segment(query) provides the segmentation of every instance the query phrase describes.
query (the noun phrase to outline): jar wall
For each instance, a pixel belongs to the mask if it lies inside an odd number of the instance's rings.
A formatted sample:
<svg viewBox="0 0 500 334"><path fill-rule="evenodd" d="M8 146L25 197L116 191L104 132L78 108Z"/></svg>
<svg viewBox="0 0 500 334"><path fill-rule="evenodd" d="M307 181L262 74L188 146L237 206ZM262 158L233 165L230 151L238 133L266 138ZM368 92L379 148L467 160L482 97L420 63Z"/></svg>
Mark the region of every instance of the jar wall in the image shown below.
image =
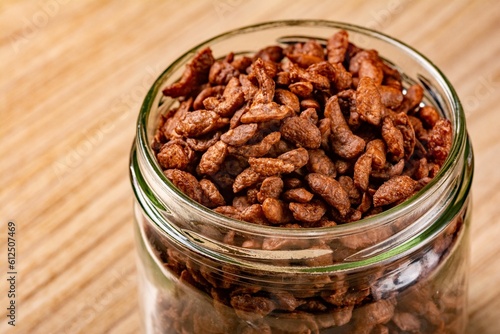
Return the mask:
<svg viewBox="0 0 500 334"><path fill-rule="evenodd" d="M464 333L467 315L467 284L468 276L469 230L468 208L465 204L459 214L438 235L418 249L400 259L350 272L315 274L303 274L300 278L285 274L275 275L272 281L265 272L247 271L232 265L222 266L214 261L209 261L185 249L180 249L142 215L140 208L136 210L137 217L136 234L138 241L141 308L147 333L279 333L287 334L304 333L423 333Z"/></svg>

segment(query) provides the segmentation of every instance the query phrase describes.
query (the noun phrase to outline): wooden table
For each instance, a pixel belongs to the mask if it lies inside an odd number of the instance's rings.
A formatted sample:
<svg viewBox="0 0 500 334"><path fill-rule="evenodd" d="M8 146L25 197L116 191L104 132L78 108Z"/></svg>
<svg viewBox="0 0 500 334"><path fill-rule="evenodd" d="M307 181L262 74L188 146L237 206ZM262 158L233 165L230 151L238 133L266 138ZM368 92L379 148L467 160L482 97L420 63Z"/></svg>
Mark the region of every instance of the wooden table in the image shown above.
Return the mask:
<svg viewBox="0 0 500 334"><path fill-rule="evenodd" d="M136 116L145 93L162 69L190 46L229 29L268 20L302 18L339 20L378 29L419 49L440 67L456 88L466 109L469 131L475 148L476 170L474 183L469 333L500 333L500 315L500 211L500 130L500 1L451 1L447 2L398 0L378 1L254 1L232 0L193 1L71 1L67 0L7 1L0 3L0 69L1 75L0 118L0 269L0 333L136 333L140 331L137 301L132 207L133 197L128 177L129 150L134 136ZM7 267L7 225L9 220L16 224L17 260L16 328L9 327L4 313L8 305L6 277Z"/></svg>

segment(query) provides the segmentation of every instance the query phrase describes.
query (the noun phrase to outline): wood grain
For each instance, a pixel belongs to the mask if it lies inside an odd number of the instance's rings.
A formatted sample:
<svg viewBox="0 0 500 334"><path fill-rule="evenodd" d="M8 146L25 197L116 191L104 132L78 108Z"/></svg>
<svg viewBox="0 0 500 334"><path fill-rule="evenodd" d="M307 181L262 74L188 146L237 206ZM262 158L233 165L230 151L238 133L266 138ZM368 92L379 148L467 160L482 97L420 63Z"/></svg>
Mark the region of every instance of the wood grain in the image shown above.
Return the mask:
<svg viewBox="0 0 500 334"><path fill-rule="evenodd" d="M163 68L189 47L210 37L236 27L268 20L300 18L339 20L375 28L414 46L440 67L454 85L466 109L469 132L474 145L476 168L473 190L472 248L470 286L469 333L500 333L500 242L500 191L500 132L497 127L500 122L500 1L411 1L407 0L353 1L255 1L232 0L192 1L81 1L59 0L31 1L23 0L0 2L0 209L0 269L6 273L6 223L12 219L17 225L18 316L15 328L8 326L5 316L0 317L0 333L138 333L140 329L137 301L132 207L133 197L128 178L129 149L134 136L136 116L146 91ZM0 285L0 310L8 305L6 281L2 273Z"/></svg>

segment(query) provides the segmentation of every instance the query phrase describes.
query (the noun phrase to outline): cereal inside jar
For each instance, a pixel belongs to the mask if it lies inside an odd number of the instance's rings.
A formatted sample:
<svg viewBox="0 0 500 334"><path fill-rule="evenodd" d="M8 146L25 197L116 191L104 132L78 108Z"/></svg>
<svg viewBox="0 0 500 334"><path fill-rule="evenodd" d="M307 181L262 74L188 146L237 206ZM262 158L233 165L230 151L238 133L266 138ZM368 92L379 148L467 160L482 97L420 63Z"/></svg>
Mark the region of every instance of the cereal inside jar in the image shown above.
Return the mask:
<svg viewBox="0 0 500 334"><path fill-rule="evenodd" d="M136 212L141 304L145 332L154 333L464 333L466 324L466 304L468 269L468 194L472 177L472 152L466 135L463 112L453 90L441 73L417 52L388 37L369 30L333 22L283 21L248 27L219 36L189 51L164 72L146 98L139 119L138 135L131 159L132 182L137 198Z"/></svg>

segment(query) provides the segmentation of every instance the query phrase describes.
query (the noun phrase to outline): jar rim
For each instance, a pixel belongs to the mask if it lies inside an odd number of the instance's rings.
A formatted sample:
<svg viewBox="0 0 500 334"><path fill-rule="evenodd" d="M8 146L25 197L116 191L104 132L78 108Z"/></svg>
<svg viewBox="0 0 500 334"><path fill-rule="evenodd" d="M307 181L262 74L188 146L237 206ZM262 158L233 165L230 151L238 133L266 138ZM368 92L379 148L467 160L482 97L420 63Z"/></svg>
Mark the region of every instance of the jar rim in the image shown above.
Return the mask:
<svg viewBox="0 0 500 334"><path fill-rule="evenodd" d="M136 147L143 154L145 166L162 182L185 204L191 209L204 215L216 217L218 224L227 228L255 234L266 235L274 235L278 232L281 237L320 237L328 235L344 236L362 230L380 227L398 217L414 210L434 193L445 180L451 177L453 170L459 162L458 158L463 150L467 140L467 135L465 127L465 115L458 97L452 85L441 71L428 59L418 51L404 43L394 38L374 30L347 23L324 20L284 20L264 22L235 29L218 35L198 44L173 61L155 81L145 98L140 110L137 125ZM402 50L420 63L439 82L451 104L452 111L455 117L451 120L453 135L451 150L446 160L436 176L424 187L410 198L402 203L380 213L357 221L330 227L312 228L287 228L259 225L227 217L212 210L198 203L176 188L164 174L156 159L148 137L148 125L149 114L154 107L153 103L157 100L157 96L162 84L169 76L186 58L214 42L234 36L259 30L263 30L287 26L312 26L346 30L384 41Z"/></svg>

